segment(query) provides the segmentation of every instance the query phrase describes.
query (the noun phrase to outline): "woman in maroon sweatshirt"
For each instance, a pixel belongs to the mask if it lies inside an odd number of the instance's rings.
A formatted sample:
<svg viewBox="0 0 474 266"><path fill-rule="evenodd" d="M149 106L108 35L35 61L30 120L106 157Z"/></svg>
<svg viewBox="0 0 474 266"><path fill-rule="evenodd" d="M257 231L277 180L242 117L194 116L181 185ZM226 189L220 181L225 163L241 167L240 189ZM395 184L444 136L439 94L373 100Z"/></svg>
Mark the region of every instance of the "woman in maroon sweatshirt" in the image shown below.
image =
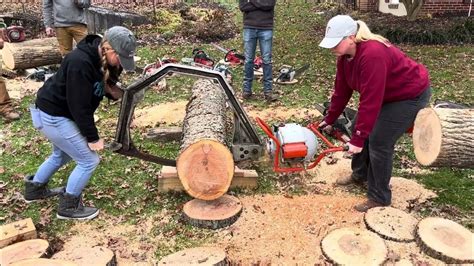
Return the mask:
<svg viewBox="0 0 474 266"><path fill-rule="evenodd" d="M355 206L356 210L364 212L371 208L379 206L387 206L391 204L391 192L389 184L392 173L393 156L395 143L412 125L418 111L428 104L431 94L429 75L426 68L406 55L382 36L372 33L363 21L354 21L351 17L344 15L339 15L332 18L327 25L325 37L320 43L321 47L330 49L337 57L337 69L334 89L329 110L320 127L328 130L342 112L349 101L354 91L359 92L359 105L351 140L348 142L349 152L353 154L351 176L337 180L338 184L343 185L368 181L368 201Z"/></svg>

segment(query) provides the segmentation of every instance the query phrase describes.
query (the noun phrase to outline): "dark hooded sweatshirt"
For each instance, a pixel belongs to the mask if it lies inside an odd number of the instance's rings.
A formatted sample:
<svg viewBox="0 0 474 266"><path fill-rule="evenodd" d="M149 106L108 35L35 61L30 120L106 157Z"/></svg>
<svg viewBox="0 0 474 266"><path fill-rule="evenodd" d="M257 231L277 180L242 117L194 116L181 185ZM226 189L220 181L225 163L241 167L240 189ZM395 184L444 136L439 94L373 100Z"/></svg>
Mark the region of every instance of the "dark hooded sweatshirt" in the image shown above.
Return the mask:
<svg viewBox="0 0 474 266"><path fill-rule="evenodd" d="M274 8L277 0L239 0L239 8L243 14L243 20L244 28L267 29L273 29L274 19Z"/></svg>
<svg viewBox="0 0 474 266"><path fill-rule="evenodd" d="M101 68L101 59L98 51L98 47L101 41L101 37L94 35L89 35L77 44L77 48L65 56L57 73L46 81L44 85L40 88L37 94L36 105L39 109L48 114L54 116L59 116L68 118L74 121L77 125L82 135L85 136L88 142L94 142L99 140L98 131L95 124L93 115L104 95L103 76Z"/></svg>

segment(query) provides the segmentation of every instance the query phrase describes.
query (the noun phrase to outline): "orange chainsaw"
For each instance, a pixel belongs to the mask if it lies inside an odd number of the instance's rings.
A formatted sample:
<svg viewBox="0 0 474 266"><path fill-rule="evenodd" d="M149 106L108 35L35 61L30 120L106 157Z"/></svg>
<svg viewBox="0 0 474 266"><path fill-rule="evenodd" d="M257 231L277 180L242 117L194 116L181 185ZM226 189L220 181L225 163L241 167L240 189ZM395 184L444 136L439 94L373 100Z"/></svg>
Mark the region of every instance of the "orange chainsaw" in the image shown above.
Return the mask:
<svg viewBox="0 0 474 266"><path fill-rule="evenodd" d="M293 123L273 125L273 131L261 118L256 118L257 123L262 129L268 137L266 148L270 156L273 160L273 170L280 173L289 172L298 172L313 168L327 155L331 153L348 150L348 146L336 146L327 139L319 129L319 123L310 124L306 127ZM318 138L322 140L328 148L318 153L319 143ZM335 135L336 139L337 138L345 143L347 138ZM287 164L287 167L282 166L282 164Z"/></svg>

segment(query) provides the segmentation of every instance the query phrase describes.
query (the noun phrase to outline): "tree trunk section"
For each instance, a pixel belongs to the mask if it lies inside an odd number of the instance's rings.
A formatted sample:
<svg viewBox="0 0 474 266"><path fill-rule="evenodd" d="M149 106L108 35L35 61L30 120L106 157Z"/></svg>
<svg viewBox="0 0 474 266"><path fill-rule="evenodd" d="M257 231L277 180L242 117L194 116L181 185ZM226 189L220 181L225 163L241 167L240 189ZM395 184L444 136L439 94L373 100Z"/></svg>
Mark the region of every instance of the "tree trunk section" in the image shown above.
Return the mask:
<svg viewBox="0 0 474 266"><path fill-rule="evenodd" d="M217 229L229 226L237 220L242 211L242 204L238 198L228 195L224 195L215 200L207 201L198 199L194 199L186 203L183 207L183 217L186 222L194 226L200 227L202 228Z"/></svg>
<svg viewBox="0 0 474 266"><path fill-rule="evenodd" d="M377 207L368 210L363 217L367 228L381 236L382 238L399 242L410 242L415 240L415 230L418 220L404 211L390 207Z"/></svg>
<svg viewBox="0 0 474 266"><path fill-rule="evenodd" d="M335 264L340 265L381 265L386 259L388 251L383 239L376 234L367 230L356 228L339 228L341 229L336 229L327 234L321 241L321 249L326 258Z"/></svg>
<svg viewBox="0 0 474 266"><path fill-rule="evenodd" d="M435 217L429 217L420 221L417 227L416 234L416 240L418 244L424 252L433 257L441 260L446 263L461 264L474 263L474 250L473 241L474 235L468 229L453 221L447 219Z"/></svg>
<svg viewBox="0 0 474 266"><path fill-rule="evenodd" d="M231 183L234 172L234 163L232 154L229 149L232 142L233 123L231 120L233 114L226 104L225 96L221 88L210 80L198 80L193 86L191 99L186 108L186 114L184 119L182 143L180 153L177 160L177 169L179 178L188 194L196 198L204 200L214 200L226 193Z"/></svg>
<svg viewBox="0 0 474 266"><path fill-rule="evenodd" d="M415 121L413 133L413 144L416 157L419 163L425 166L446 166L464 168L474 168L474 109L425 108L420 111L417 116Z"/></svg>
<svg viewBox="0 0 474 266"><path fill-rule="evenodd" d="M190 248L182 250L164 257L158 263L158 265L214 265L219 266L224 265L228 265L226 262L226 255L225 251L219 248L213 247L198 247L196 248Z"/></svg>
<svg viewBox="0 0 474 266"><path fill-rule="evenodd" d="M49 245L46 240L38 239L31 239L33 240L28 240L16 243L9 246L3 247L5 248L0 249L1 258L0 259L0 265L8 265L15 262L22 260L33 258L39 258L43 256L47 252Z"/></svg>
<svg viewBox="0 0 474 266"><path fill-rule="evenodd" d="M114 252L107 248L99 246L93 247L73 247L68 250L64 250L55 254L52 258L55 259L59 259L73 262L79 265L100 265L113 266L117 264L116 259Z"/></svg>
<svg viewBox="0 0 474 266"><path fill-rule="evenodd" d="M51 38L37 39L16 43L9 43L5 42L4 48L2 50L2 56L5 66L12 70L19 69L25 69L60 63L62 59L56 37Z"/></svg>
<svg viewBox="0 0 474 266"><path fill-rule="evenodd" d="M28 259L19 261L9 265L10 266L80 266L77 264L69 261L52 259L40 258L36 258L38 259Z"/></svg>

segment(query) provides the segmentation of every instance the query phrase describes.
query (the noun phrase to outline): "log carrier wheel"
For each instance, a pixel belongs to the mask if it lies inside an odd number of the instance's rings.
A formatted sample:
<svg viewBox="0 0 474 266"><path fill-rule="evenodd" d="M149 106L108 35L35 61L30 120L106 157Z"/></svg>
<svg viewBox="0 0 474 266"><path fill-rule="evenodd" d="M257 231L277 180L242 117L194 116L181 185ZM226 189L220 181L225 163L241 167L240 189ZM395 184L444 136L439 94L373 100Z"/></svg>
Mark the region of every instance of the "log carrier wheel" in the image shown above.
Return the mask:
<svg viewBox="0 0 474 266"><path fill-rule="evenodd" d="M80 265L101 265L112 266L117 264L115 255L113 251L107 248L99 246L93 247L84 247L74 248L70 250L64 250L55 254L52 258L55 259L60 259L74 262Z"/></svg>
<svg viewBox="0 0 474 266"><path fill-rule="evenodd" d="M16 262L22 260L33 258L39 258L43 256L47 253L49 245L48 241L41 239L31 239L33 240L28 240L16 243L5 247L0 250L0 265L8 265L11 263Z"/></svg>
<svg viewBox="0 0 474 266"><path fill-rule="evenodd" d="M321 248L323 253L327 259L336 264L345 265L381 265L386 259L388 251L383 239L376 234L367 230L356 228L340 228L330 232L321 240Z"/></svg>
<svg viewBox="0 0 474 266"><path fill-rule="evenodd" d="M464 168L474 168L474 109L425 108L419 111L415 120L413 134L413 141L414 151L417 161L424 166L448 166Z"/></svg>
<svg viewBox="0 0 474 266"><path fill-rule="evenodd" d="M364 216L364 220L367 227L372 231L378 234L385 239L401 242L410 242L415 240L415 231L418 220L407 213L398 209L390 207L377 207L368 210Z"/></svg>
<svg viewBox="0 0 474 266"><path fill-rule="evenodd" d="M62 260L48 259L42 258L38 258L36 259L32 259L22 260L9 265L10 266L79 266L78 264L68 261Z"/></svg>
<svg viewBox="0 0 474 266"><path fill-rule="evenodd" d="M180 251L166 256L159 261L158 265L214 265L220 266L226 265L226 254L224 250L218 248L212 247L198 247L196 248L191 248Z"/></svg>
<svg viewBox="0 0 474 266"><path fill-rule="evenodd" d="M198 199L194 199L186 203L183 207L183 219L188 223L194 226L205 228L216 229L228 226L234 223L240 215L242 211L242 204L238 198L228 195L224 195L221 197L212 201L206 201Z"/></svg>
<svg viewBox="0 0 474 266"><path fill-rule="evenodd" d="M441 260L447 263L474 263L474 235L468 229L453 221L447 219L435 217L429 217L420 221L417 226L416 235L416 240L418 244L424 252L433 257Z"/></svg>

